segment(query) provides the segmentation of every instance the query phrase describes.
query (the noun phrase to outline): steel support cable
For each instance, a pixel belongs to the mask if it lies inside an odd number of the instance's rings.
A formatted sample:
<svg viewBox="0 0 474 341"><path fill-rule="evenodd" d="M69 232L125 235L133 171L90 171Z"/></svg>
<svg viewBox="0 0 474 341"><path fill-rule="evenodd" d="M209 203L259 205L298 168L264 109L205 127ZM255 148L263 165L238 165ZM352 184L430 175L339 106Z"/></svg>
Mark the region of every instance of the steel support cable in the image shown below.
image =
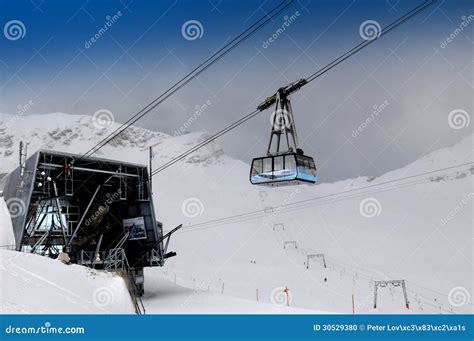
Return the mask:
<svg viewBox="0 0 474 341"><path fill-rule="evenodd" d="M259 30L279 14L291 5L296 0L285 0L275 7L267 14L252 25L243 32L233 39L194 69L154 100L135 114L119 127L116 129L81 156L81 159L92 155L121 134L133 124L146 115L164 101L212 65Z"/></svg>
<svg viewBox="0 0 474 341"><path fill-rule="evenodd" d="M369 40L365 40L351 49L316 72L307 77L304 81L305 81L298 89L302 86L311 82L324 74L359 51L395 28L423 10L427 7L435 2L437 0L429 0L418 6L382 29L378 35L373 39ZM197 145L174 157L169 161L160 166L151 173L151 177L164 170L198 150L228 132L236 128L250 119L262 112L263 110L258 109L252 113L247 115L215 134L211 136Z"/></svg>
<svg viewBox="0 0 474 341"><path fill-rule="evenodd" d="M336 66L364 48L377 40L381 37L397 27L408 20L434 3L437 0L428 0L421 4L404 15L382 29L380 31L373 39L368 39L363 41L321 69L306 78L307 83L311 82Z"/></svg>
<svg viewBox="0 0 474 341"><path fill-rule="evenodd" d="M284 213L288 213L305 209L310 208L333 204L341 201L353 199L363 196L383 193L395 189L395 188L388 187L386 188L375 189L371 191L364 192L331 198L324 199L320 201L310 202L289 207L287 206L276 207L274 211L268 211L264 210L247 214L242 214L242 217L232 217L224 218L220 221L214 221L185 226L182 231L178 232L177 234L197 231L219 226L245 222L257 219L266 218L267 216L272 214L277 215ZM422 180L414 181L398 185L396 189L409 187L429 182L426 178Z"/></svg>
<svg viewBox="0 0 474 341"><path fill-rule="evenodd" d="M352 193L363 190L387 185L405 180L416 178L440 172L454 169L471 165L474 165L474 162L470 162L459 165L447 167L426 172L408 176L370 185L324 195L303 200L283 205L280 207L272 207L272 211L268 212L267 209L253 211L236 215L216 219L183 227L183 231L178 233L185 233L184 229L194 228L191 231L197 230L198 227L207 226L210 224L218 224L226 220L248 217L252 219L260 217L259 215L265 215L269 213L279 213L291 209L295 207L299 207L303 204L309 204L314 201L338 196L340 195ZM419 180L430 181L429 177L428 179L421 179ZM398 186L406 185L404 182ZM397 190L397 187L392 188ZM255 218L252 215L257 215Z"/></svg>
<svg viewBox="0 0 474 341"><path fill-rule="evenodd" d="M261 112L259 110L255 110L225 128L199 143L195 146L189 149L175 157L174 157L169 161L156 169L150 175L153 176L167 168L191 154L205 146L221 136L234 129L249 120Z"/></svg>

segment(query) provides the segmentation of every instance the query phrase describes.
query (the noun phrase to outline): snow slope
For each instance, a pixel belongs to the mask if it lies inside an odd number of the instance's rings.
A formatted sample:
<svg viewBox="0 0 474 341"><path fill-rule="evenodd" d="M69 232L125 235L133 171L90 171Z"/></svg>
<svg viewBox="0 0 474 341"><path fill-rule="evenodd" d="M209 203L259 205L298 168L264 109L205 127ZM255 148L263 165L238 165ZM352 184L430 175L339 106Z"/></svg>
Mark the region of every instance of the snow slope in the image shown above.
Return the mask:
<svg viewBox="0 0 474 341"><path fill-rule="evenodd" d="M143 301L147 314L323 314L332 313L329 312L288 307L284 295L281 296L281 301L272 304L254 301L236 298L227 295L223 295L222 292L208 291L207 287L201 286L194 289L186 288L175 284L166 276L155 271L147 273L145 292Z"/></svg>
<svg viewBox="0 0 474 341"><path fill-rule="evenodd" d="M405 167L376 178L361 177L330 184L284 188L268 188L251 186L248 181L248 165L226 155L216 142L211 144L154 177L154 199L159 219L164 222L166 231L183 222L185 227L172 238L170 248L178 252L178 256L169 260L164 269L146 269L146 287L152 290L162 277L192 290L205 288L213 298L218 293L255 301L257 289L260 301L279 306L282 288L290 288L291 306L318 311L352 313L352 295L354 295L356 313L472 313L473 305L470 300L473 290L472 273L472 201L474 168L470 165L385 184L389 181L474 161L472 135L454 146L436 151ZM100 129L90 117L59 114L41 116L14 117L6 115L0 116L0 174L14 169L17 158L16 148L20 140L30 141L29 154L39 148L55 149L78 153L84 152L117 125ZM154 166L158 167L178 153L200 142L206 134L191 134L175 137L135 128L100 151L98 156L147 164L148 158L147 145L153 144L155 153ZM378 309L373 308L374 280L405 279L411 308L406 310L400 288L380 288ZM266 213L194 227L198 223L264 209ZM158 294L146 297L145 305L149 311L160 311L155 303L161 299ZM378 184L382 185L317 200L309 199ZM209 297L205 303L199 304L192 311L208 312L214 301ZM307 269L307 254L324 254L328 268L323 267L320 259L311 259ZM301 201L307 202L282 211L275 210Z"/></svg>
<svg viewBox="0 0 474 341"><path fill-rule="evenodd" d="M6 204L2 197L0 197L0 247L7 248L14 248L15 242L13 231L11 218Z"/></svg>
<svg viewBox="0 0 474 341"><path fill-rule="evenodd" d="M77 265L65 265L59 261L36 255L23 253L14 251L0 250L0 313L56 314L63 313L88 314L123 313L134 313L134 308L123 279L115 274L96 271Z"/></svg>
<svg viewBox="0 0 474 341"><path fill-rule="evenodd" d="M135 311L125 284L122 278L114 274L90 269L75 265L66 265L58 261L36 255L4 250L0 250L0 313L7 314L133 314ZM212 313L283 313L312 314L321 312L255 302L203 291L197 291L181 287L158 275L148 279L147 293L144 298L147 314Z"/></svg>

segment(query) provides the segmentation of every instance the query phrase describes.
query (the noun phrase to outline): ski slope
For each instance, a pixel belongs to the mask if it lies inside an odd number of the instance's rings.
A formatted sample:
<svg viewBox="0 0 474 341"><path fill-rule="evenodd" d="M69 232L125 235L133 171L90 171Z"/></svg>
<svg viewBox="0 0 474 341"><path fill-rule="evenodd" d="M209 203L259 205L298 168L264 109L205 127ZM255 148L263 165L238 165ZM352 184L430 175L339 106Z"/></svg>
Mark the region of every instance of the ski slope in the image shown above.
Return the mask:
<svg viewBox="0 0 474 341"><path fill-rule="evenodd" d="M164 297L166 292L198 293L207 297L201 301L191 294L190 312L224 312L222 296L256 302L258 291L259 308L264 304L280 309L282 289L286 287L290 290L290 308L340 313L352 313L352 296L356 313L473 313L472 250L473 167L469 165L416 177L430 171L474 162L472 135L453 146L432 152L411 164L378 177L361 177L333 183L283 188L252 187L248 181L248 164L230 157L214 142L154 177L153 190L158 219L164 222L166 231L183 222L184 228L172 237L170 248L179 254L169 260L164 268L146 269L146 295L144 301L147 311L180 313L177 301ZM6 173L16 166L18 144L20 140L28 141L30 154L40 148L80 153L85 151L117 125L99 129L89 117L63 114L17 117L5 115L0 116L0 155L2 159L0 173ZM175 137L135 128L98 152L97 156L147 164L148 158L147 145L154 145L154 168L158 167L179 153L202 141L207 135L196 133ZM405 279L410 309L406 308L401 288L379 288L377 309L373 307L374 281ZM313 258L307 265L307 255L324 254L327 267L323 266L321 258ZM180 287L166 291L156 285L161 281ZM197 224L238 214L243 216L202 225ZM157 308L166 302L171 302L169 308ZM249 305L256 313L261 309Z"/></svg>
<svg viewBox="0 0 474 341"><path fill-rule="evenodd" d="M5 250L0 250L0 313L7 314L101 314L134 313L134 308L125 283L122 278L114 274L96 271L76 265L66 265L57 260L46 258L41 256Z"/></svg>

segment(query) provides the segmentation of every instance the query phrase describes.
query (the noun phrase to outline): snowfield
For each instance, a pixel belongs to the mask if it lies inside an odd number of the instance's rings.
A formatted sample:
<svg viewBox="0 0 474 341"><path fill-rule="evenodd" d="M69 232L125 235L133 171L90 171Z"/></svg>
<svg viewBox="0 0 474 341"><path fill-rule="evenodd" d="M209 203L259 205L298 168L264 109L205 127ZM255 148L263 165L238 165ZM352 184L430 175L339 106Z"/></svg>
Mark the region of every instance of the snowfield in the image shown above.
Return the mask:
<svg viewBox="0 0 474 341"><path fill-rule="evenodd" d="M283 188L252 187L248 180L248 164L231 158L214 142L154 177L153 190L158 219L164 222L165 231L181 223L185 226L171 238L170 248L179 255L168 260L164 268L146 269L144 305L148 313L352 313L353 298L355 313L473 313L472 221L473 205L473 135L453 146L435 151L409 165L376 178L364 177L331 183ZM63 114L18 117L0 114L0 173L7 173L17 166L19 140L29 142L29 154L40 148L78 153L85 152L118 125L101 127L89 117ZM77 293L75 312L101 312L102 307L90 306L92 292L102 286L109 287L116 277L99 272L93 279L89 270L33 256L4 251L2 255L2 302L10 302L9 312L21 312L24 302L18 298L14 273L26 275L10 265L15 264L31 271L23 259L27 257L51 267L46 273L58 273L58 286L73 290L61 281L61 272L77 272L82 281ZM158 167L179 153L202 141L206 135L197 133L174 137L135 127L98 152L97 156L148 164L148 145L154 145L154 168ZM401 287L378 287L378 308L374 309L374 280L405 280L410 308L406 308ZM64 312L68 301L64 298L45 310ZM133 312L133 307L120 303L120 307L106 307L121 313ZM3 240L9 222L2 222L2 246L11 243ZM52 285L47 293L55 296L62 292ZM35 295L33 286L23 285L24 292ZM117 294L117 302L125 302L126 291ZM29 307L32 313L40 307Z"/></svg>
<svg viewBox="0 0 474 341"><path fill-rule="evenodd" d="M12 251L0 250L0 272L1 276L0 289L0 314L87 314L134 313L134 308L125 283L122 278L114 274L97 271L76 265L66 265L57 260L50 259L40 256Z"/></svg>
<svg viewBox="0 0 474 341"><path fill-rule="evenodd" d="M124 281L120 276L102 271L98 271L75 265L66 265L57 260L53 260L45 257L13 251L0 250L0 314L134 314L135 310ZM144 299L147 314L183 314L220 313L224 314L277 313L313 314L322 312L288 307L255 302L203 291L192 290L178 286L159 275L148 277L149 284Z"/></svg>

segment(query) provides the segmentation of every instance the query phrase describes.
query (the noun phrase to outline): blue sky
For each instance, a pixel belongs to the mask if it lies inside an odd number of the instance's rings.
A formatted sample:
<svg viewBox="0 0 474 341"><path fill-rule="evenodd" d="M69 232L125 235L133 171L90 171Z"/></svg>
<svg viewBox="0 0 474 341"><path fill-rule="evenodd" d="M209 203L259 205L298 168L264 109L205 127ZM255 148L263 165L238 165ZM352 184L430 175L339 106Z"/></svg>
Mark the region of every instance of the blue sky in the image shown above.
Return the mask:
<svg viewBox="0 0 474 341"><path fill-rule="evenodd" d="M225 43L277 5L280 1L193 0L161 1L128 0L120 1L72 1L44 0L2 1L0 19L1 28L12 20L21 21L25 28L24 37L14 41L0 35L0 111L15 114L17 106L33 101L33 105L26 115L59 112L91 115L102 107L112 111L117 121L123 121L151 101ZM313 154L322 166L322 178L328 181L361 175L375 175L402 166L432 150L455 143L472 131L472 126L456 132L446 124L446 117L453 109L463 109L472 114L473 22L469 24L447 47L440 44L459 27L465 18L474 13L472 0L438 0L436 4L298 93L292 98L300 137L308 154ZM197 106L209 101L213 104L188 130L214 132L248 112L279 87L309 74L361 41L359 27L365 20L374 20L384 26L421 2L412 0L298 0L263 29L137 124L171 134L187 121ZM230 134L220 141L229 154L248 162L251 157L264 153L269 133L268 117L264 114L252 123ZM371 114L373 106L385 102L391 103L375 124L354 139L350 134ZM196 20L203 26L202 37L188 41L182 34L182 25L189 20ZM85 43L107 23L107 16L116 15L120 10L121 15L97 41L86 48ZM269 47L262 46L290 16L298 12L297 18ZM234 143L242 139L250 143Z"/></svg>

